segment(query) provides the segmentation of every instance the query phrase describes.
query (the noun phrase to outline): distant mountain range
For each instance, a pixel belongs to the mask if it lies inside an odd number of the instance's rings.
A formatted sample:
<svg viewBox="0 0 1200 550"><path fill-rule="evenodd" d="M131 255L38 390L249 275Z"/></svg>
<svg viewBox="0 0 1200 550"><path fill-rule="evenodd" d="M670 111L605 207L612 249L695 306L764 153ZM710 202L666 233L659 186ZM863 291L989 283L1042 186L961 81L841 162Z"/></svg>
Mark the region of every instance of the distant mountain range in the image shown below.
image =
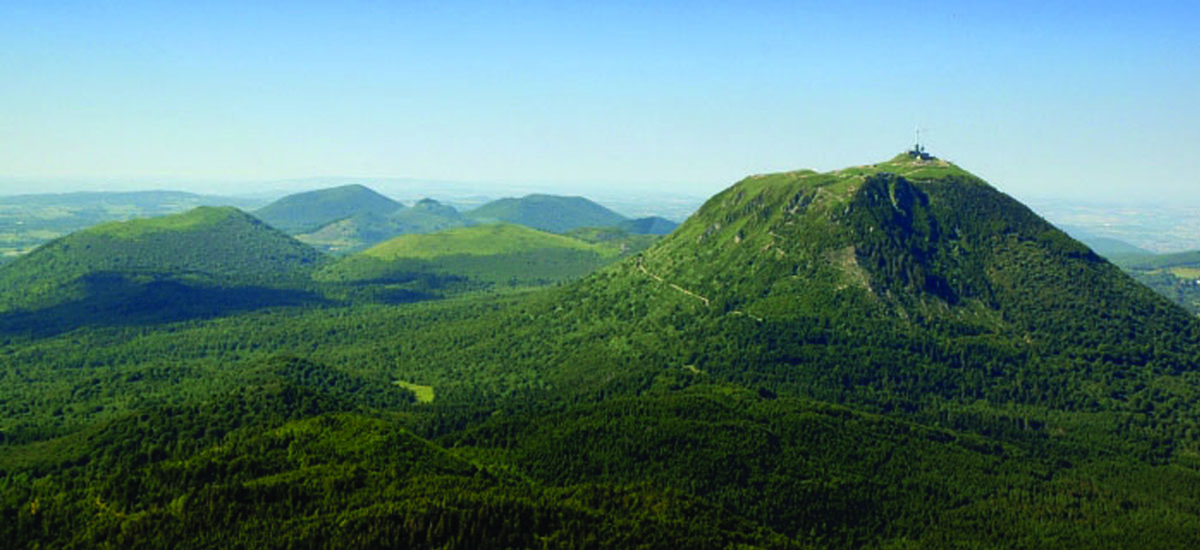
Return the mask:
<svg viewBox="0 0 1200 550"><path fill-rule="evenodd" d="M358 184L340 187L289 195L256 212L265 221L322 250L339 253L361 250L399 235L429 233L451 228L499 222L516 224L554 233L563 233L583 227L617 227L631 234L667 234L678 224L659 217L630 220L586 198L548 195L534 195L496 200L464 213L432 199L422 199L409 208Z"/></svg>

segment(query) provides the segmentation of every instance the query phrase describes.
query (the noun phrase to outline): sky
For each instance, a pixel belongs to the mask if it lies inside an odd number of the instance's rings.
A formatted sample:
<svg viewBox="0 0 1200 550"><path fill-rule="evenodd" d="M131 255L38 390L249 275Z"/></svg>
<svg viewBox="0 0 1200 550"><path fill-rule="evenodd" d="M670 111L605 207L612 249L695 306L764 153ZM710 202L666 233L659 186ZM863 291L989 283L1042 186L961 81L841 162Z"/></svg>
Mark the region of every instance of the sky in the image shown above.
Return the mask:
<svg viewBox="0 0 1200 550"><path fill-rule="evenodd" d="M567 192L594 187L709 195L750 174L806 168L829 170L885 160L911 146L918 125L928 148L1016 196L1106 200L1163 199L1200 203L1200 2L852 2L464 2L444 1L229 2L37 1L0 0L0 194L106 187L176 188L212 192L252 192L262 181L332 176L542 184Z"/></svg>

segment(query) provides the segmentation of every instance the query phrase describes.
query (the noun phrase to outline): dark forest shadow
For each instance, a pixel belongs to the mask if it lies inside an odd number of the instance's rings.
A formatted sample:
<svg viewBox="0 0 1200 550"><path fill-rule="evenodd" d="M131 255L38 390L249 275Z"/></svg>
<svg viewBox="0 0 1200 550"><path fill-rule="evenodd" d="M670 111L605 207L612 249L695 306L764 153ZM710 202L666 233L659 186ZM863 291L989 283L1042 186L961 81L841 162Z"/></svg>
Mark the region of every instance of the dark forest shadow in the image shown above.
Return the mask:
<svg viewBox="0 0 1200 550"><path fill-rule="evenodd" d="M84 281L86 298L41 309L17 311L0 314L0 334L21 335L42 338L60 334L83 327L127 326L150 325L216 317L274 307L323 306L334 303L313 290L253 286L227 287L192 285L172 280L162 280L144 283L131 282L118 275L89 277Z"/></svg>

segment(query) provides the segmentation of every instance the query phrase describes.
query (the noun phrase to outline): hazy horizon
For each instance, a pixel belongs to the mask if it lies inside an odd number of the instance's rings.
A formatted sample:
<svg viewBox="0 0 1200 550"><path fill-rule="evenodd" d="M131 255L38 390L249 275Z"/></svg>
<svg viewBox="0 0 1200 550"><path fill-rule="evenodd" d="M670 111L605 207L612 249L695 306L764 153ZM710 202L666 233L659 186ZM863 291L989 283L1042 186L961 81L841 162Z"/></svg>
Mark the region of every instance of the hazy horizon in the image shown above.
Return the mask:
<svg viewBox="0 0 1200 550"><path fill-rule="evenodd" d="M237 190L249 183L318 178L403 178L444 182L504 182L584 195L588 189L626 189L708 196L751 174L809 168L823 171L885 160L912 145L915 125L934 154L957 163L1014 196L1126 200L1132 194L1200 203L1200 159L1193 151L1200 138L1200 45L1193 39L1200 9L1190 3L861 3L851 7L812 3L647 5L643 4L339 3L169 5L7 2L0 18L0 65L6 74L0 104L0 195L79 187L129 190L150 181L187 191Z"/></svg>

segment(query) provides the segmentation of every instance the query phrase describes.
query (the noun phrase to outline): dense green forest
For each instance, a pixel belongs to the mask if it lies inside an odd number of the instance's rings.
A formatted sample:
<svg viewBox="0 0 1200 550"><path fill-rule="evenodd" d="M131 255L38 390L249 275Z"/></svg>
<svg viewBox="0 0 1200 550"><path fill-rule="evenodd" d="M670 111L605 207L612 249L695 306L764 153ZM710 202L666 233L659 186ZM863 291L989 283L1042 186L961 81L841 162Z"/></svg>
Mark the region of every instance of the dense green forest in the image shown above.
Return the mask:
<svg viewBox="0 0 1200 550"><path fill-rule="evenodd" d="M205 548L221 545L245 548L1177 548L1195 546L1200 527L1200 326L1194 316L1144 287L1016 202L955 165L901 155L889 162L823 174L807 171L750 177L714 197L671 235L574 283L502 292L464 292L407 304L357 298L344 282L306 281L325 301L273 305L156 323L93 323L54 333L6 331L0 338L0 532L16 548ZM588 229L554 237L580 251L629 237L612 229Z"/></svg>

